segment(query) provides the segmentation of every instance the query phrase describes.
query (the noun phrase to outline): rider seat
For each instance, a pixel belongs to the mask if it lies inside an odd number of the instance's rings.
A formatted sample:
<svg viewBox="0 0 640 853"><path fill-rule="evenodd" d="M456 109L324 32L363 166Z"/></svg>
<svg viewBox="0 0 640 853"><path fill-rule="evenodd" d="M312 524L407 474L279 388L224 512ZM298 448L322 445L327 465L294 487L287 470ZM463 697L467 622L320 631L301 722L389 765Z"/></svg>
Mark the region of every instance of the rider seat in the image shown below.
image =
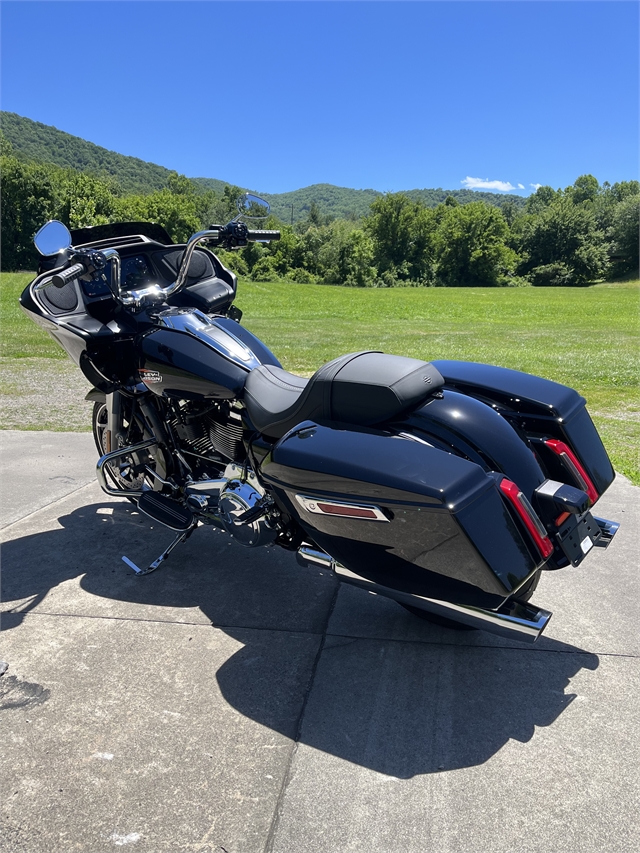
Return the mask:
<svg viewBox="0 0 640 853"><path fill-rule="evenodd" d="M419 360L372 351L363 351L342 356L324 365L308 381L273 365L262 365L250 371L245 384L244 400L251 422L261 432L270 437L279 438L299 423L306 420L369 426L387 421L419 406L444 385L444 379L433 365Z"/></svg>

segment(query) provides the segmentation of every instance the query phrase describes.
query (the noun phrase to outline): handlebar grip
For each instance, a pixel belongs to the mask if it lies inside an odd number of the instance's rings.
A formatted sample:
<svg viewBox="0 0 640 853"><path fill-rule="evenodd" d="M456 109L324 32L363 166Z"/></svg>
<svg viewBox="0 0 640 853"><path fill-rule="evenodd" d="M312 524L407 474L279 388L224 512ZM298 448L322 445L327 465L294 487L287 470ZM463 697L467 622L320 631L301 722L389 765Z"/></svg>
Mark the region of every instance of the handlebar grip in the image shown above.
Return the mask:
<svg viewBox="0 0 640 853"><path fill-rule="evenodd" d="M250 241L273 241L281 239L281 232L274 230L249 230L246 238Z"/></svg>
<svg viewBox="0 0 640 853"><path fill-rule="evenodd" d="M56 288L61 288L86 272L84 265L80 263L78 263L61 272L56 274L52 277L51 282Z"/></svg>

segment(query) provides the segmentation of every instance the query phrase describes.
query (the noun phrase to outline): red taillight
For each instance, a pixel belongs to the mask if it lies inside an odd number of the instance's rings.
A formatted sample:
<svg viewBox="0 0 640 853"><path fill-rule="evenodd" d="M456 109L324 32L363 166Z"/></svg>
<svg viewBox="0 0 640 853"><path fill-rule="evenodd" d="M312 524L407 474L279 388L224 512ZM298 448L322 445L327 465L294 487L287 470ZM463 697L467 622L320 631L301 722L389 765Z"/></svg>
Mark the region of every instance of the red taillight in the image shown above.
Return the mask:
<svg viewBox="0 0 640 853"><path fill-rule="evenodd" d="M548 558L553 552L554 548L548 536L547 531L524 494L515 483L505 478L500 482L500 489L510 502L530 534L543 557Z"/></svg>
<svg viewBox="0 0 640 853"><path fill-rule="evenodd" d="M564 442L553 439L548 439L543 442L551 451L559 457L565 466L574 477L580 487L588 496L592 504L596 502L599 496L596 489L581 463L580 463L575 454Z"/></svg>

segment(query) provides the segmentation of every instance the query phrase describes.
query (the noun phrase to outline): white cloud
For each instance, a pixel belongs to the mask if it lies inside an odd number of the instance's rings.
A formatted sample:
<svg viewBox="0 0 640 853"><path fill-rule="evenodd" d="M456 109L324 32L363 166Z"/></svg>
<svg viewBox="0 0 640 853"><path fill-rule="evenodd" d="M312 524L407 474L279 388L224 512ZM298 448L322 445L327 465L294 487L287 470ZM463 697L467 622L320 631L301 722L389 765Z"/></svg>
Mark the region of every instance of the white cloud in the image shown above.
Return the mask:
<svg viewBox="0 0 640 853"><path fill-rule="evenodd" d="M530 186L535 190L539 189L542 185L538 183L531 183Z"/></svg>
<svg viewBox="0 0 640 853"><path fill-rule="evenodd" d="M524 185L520 183L517 184L519 185L517 185L519 189L525 189Z"/></svg>
<svg viewBox="0 0 640 853"><path fill-rule="evenodd" d="M509 182L495 180L491 181L487 179L475 178L467 176L461 183L468 189L489 190L509 191L517 189Z"/></svg>

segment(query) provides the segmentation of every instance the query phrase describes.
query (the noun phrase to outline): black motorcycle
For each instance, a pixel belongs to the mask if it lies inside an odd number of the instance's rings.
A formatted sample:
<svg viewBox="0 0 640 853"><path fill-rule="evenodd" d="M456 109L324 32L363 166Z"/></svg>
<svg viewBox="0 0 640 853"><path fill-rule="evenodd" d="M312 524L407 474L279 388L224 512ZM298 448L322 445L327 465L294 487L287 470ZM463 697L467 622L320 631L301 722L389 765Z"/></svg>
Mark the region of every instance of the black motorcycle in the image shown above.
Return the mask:
<svg viewBox="0 0 640 853"><path fill-rule="evenodd" d="M240 215L230 223L194 234L186 244L175 245L161 227L147 223L120 223L70 232L61 222L48 222L34 238L44 261L19 301L29 317L58 341L92 385L93 431L100 456L96 474L105 493L134 500L141 511L177 533L169 547L144 570L122 557L139 576L153 571L202 523L221 528L247 547L278 545L296 553L301 564L331 568L341 580L394 599L417 615L453 627L476 628L534 643L552 615L528 602L543 571L579 565L594 546L608 547L619 525L591 515L590 510L614 479L614 471L580 394L566 386L509 369L459 361L426 362L373 350L341 355L306 380L286 371L266 346L240 324L241 312L233 305L238 280L207 246L229 249L280 238L279 231L249 230L242 217L267 214L267 203L247 193L239 203Z"/></svg>

